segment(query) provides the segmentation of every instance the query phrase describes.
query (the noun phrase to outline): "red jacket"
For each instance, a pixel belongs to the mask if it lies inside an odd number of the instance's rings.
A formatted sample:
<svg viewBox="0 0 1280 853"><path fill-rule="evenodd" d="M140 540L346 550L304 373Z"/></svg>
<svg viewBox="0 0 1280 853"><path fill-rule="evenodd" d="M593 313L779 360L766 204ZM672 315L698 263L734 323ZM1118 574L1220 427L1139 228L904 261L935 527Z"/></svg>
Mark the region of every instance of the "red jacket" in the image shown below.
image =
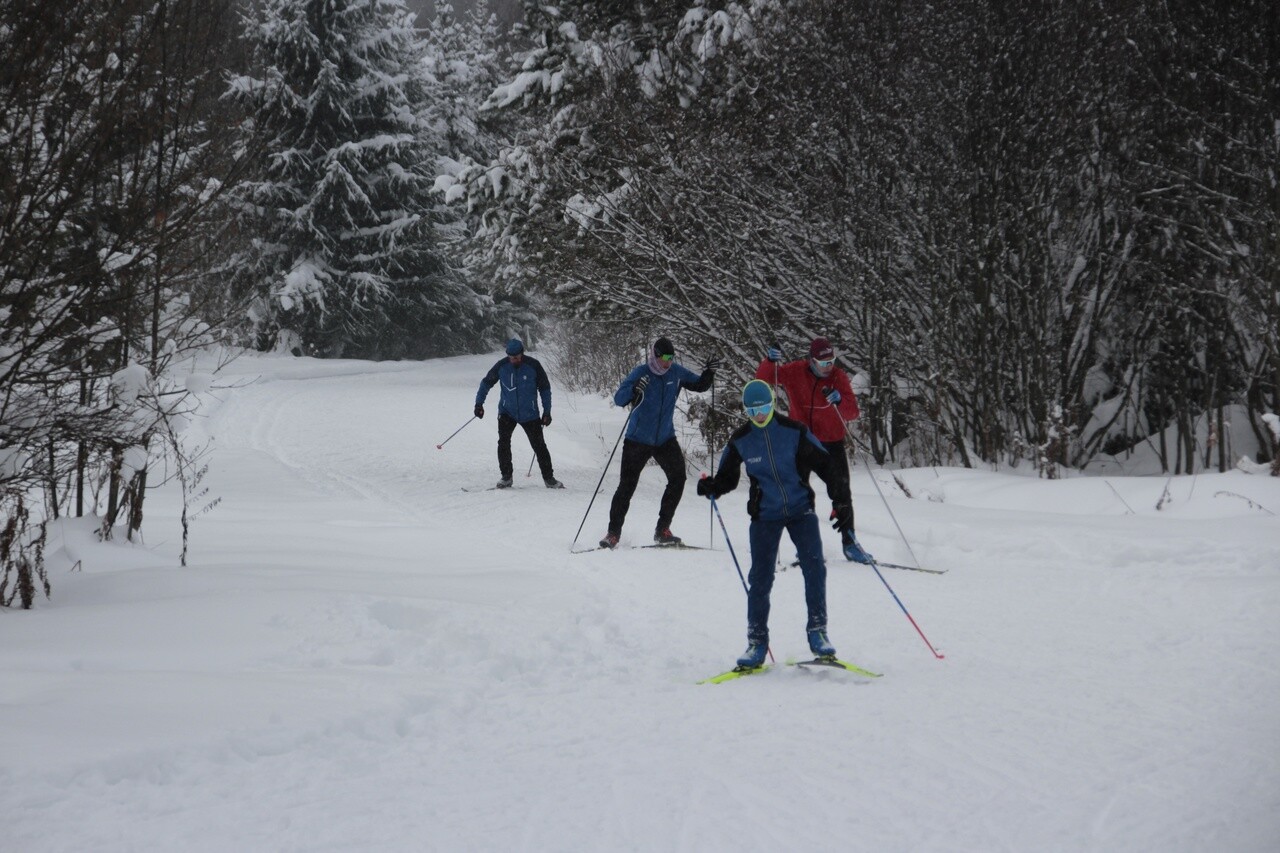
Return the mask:
<svg viewBox="0 0 1280 853"><path fill-rule="evenodd" d="M847 374L840 367L835 367L827 378L817 377L810 368L808 358L786 363L777 363L764 359L759 366L754 377L773 385L777 383L785 392L789 402L788 416L806 425L820 442L842 441L845 437L845 422L851 422L859 417L860 410ZM841 396L838 406L832 406L825 397L824 389L837 389Z"/></svg>

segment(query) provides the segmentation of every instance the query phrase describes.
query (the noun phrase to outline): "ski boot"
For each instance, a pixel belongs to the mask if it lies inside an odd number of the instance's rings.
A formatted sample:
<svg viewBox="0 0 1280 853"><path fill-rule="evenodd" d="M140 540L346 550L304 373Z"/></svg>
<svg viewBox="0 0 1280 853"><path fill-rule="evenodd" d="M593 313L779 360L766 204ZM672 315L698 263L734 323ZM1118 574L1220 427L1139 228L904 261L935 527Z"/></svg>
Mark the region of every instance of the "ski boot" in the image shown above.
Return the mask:
<svg viewBox="0 0 1280 853"><path fill-rule="evenodd" d="M807 639L811 652L818 658L829 658L834 659L836 655L836 651L830 642L825 628L807 630Z"/></svg>
<svg viewBox="0 0 1280 853"><path fill-rule="evenodd" d="M750 640L745 652L736 661L737 669L758 669L764 664L768 646L766 641Z"/></svg>
<svg viewBox="0 0 1280 853"><path fill-rule="evenodd" d="M609 532L599 543L600 548L607 549L614 549L619 544L620 538L620 534Z"/></svg>
<svg viewBox="0 0 1280 853"><path fill-rule="evenodd" d="M548 489L563 489L565 488L564 484L553 477L543 480Z"/></svg>
<svg viewBox="0 0 1280 853"><path fill-rule="evenodd" d="M503 477L497 482L496 487L498 489L504 489L511 488L513 484L513 478L508 476L509 477Z"/></svg>
<svg viewBox="0 0 1280 853"><path fill-rule="evenodd" d="M661 546L678 546L682 544L682 539L672 534L669 528L664 528L655 531L654 539L654 543Z"/></svg>
<svg viewBox="0 0 1280 853"><path fill-rule="evenodd" d="M843 554L848 561L855 562L866 565L870 565L874 563L874 558L861 547L851 530L845 534L843 546Z"/></svg>

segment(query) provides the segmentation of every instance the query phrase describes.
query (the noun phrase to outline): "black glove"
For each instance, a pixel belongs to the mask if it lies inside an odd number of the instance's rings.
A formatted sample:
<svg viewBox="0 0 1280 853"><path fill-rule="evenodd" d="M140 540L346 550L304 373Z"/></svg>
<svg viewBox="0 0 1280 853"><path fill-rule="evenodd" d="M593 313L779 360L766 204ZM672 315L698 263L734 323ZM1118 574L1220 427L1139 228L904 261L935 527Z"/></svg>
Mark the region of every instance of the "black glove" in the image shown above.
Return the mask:
<svg viewBox="0 0 1280 853"><path fill-rule="evenodd" d="M640 377L634 384L631 404L633 407L639 404L643 397L651 376L647 374Z"/></svg>
<svg viewBox="0 0 1280 853"><path fill-rule="evenodd" d="M714 481L708 477L704 477L697 482L696 489L698 496L713 498L717 496L715 492Z"/></svg>
<svg viewBox="0 0 1280 853"><path fill-rule="evenodd" d="M545 412L542 416L541 423L543 427L548 427L552 422L552 417L549 412Z"/></svg>
<svg viewBox="0 0 1280 853"><path fill-rule="evenodd" d="M482 404L477 404L474 409L474 415L476 418L483 419L484 415L484 408Z"/></svg>
<svg viewBox="0 0 1280 853"><path fill-rule="evenodd" d="M850 504L837 503L833 505L833 510L835 517L832 523L832 528L842 533L853 529L854 524L853 519L853 510Z"/></svg>
<svg viewBox="0 0 1280 853"><path fill-rule="evenodd" d="M718 369L722 366L723 362L719 359L715 357L709 357L705 362L702 369L703 373L712 372Z"/></svg>

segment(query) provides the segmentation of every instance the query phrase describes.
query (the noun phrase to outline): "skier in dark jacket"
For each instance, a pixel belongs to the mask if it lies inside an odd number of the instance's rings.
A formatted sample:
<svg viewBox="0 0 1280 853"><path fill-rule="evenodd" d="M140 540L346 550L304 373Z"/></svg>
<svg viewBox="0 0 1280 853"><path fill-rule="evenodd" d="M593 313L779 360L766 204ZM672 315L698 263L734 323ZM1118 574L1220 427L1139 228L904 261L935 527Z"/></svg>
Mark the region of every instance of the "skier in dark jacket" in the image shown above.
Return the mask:
<svg viewBox="0 0 1280 853"><path fill-rule="evenodd" d="M852 506L849 465L846 449L846 426L860 416L859 405L846 372L836 364L834 349L827 338L819 337L810 342L809 358L782 363L783 356L778 346L771 347L757 369L755 377L783 390L789 403L788 415L808 427L837 464L837 472L841 477L840 502ZM873 558L859 545L852 524L842 535L842 550L847 560L869 564Z"/></svg>
<svg viewBox="0 0 1280 853"><path fill-rule="evenodd" d="M506 357L495 364L483 378L476 396L474 413L477 418L484 418L484 403L491 388L496 384L500 385L497 452L501 478L496 485L499 490L513 485L513 467L511 449L511 437L517 424L524 430L533 449L545 484L549 488L565 488L554 476L552 462L543 435L543 428L551 425L551 386L544 368L535 358L525 355L522 340L513 337L506 345ZM541 397L542 412L539 416L538 398Z"/></svg>
<svg viewBox="0 0 1280 853"><path fill-rule="evenodd" d="M749 501L751 566L748 578L748 647L736 663L743 668L755 668L763 665L769 642L768 623L771 593L782 531L787 531L798 552L803 575L808 614L806 632L810 649L817 657L834 657L836 653L827 636L826 573L818 519L814 509L815 495L807 480L812 471L826 483L827 494L837 509L835 527L842 532L852 524L852 508L841 500L840 475L829 453L803 424L774 412L774 395L769 384L755 378L743 388L743 405L748 418L733 434L723 452L716 476L699 481L696 493L712 499L736 489L744 465L750 481Z"/></svg>
<svg viewBox="0 0 1280 853"><path fill-rule="evenodd" d="M624 378L614 396L615 405L633 407L626 430L622 456L620 480L611 503L608 533L600 542L601 547L612 548L617 546L629 506L643 468L651 458L655 459L667 477L667 485L662 496L653 540L658 545L680 545L682 540L671 533L670 525L683 493L686 477L684 457L676 438L673 422L674 411L681 388L701 393L711 388L719 361L713 358L707 360L699 376L675 361L674 347L669 339L662 337L655 342L645 363L638 365Z"/></svg>

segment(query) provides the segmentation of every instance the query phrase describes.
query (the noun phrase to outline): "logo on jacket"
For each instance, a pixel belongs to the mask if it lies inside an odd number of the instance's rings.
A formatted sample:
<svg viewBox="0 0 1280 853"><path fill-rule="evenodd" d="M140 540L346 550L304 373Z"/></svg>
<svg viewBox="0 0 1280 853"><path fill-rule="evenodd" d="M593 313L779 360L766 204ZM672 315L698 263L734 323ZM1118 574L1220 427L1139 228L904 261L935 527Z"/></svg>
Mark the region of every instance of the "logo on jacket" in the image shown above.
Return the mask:
<svg viewBox="0 0 1280 853"><path fill-rule="evenodd" d="M763 457L761 456L754 457L750 457L746 459L747 464L752 464L761 462Z"/></svg>

